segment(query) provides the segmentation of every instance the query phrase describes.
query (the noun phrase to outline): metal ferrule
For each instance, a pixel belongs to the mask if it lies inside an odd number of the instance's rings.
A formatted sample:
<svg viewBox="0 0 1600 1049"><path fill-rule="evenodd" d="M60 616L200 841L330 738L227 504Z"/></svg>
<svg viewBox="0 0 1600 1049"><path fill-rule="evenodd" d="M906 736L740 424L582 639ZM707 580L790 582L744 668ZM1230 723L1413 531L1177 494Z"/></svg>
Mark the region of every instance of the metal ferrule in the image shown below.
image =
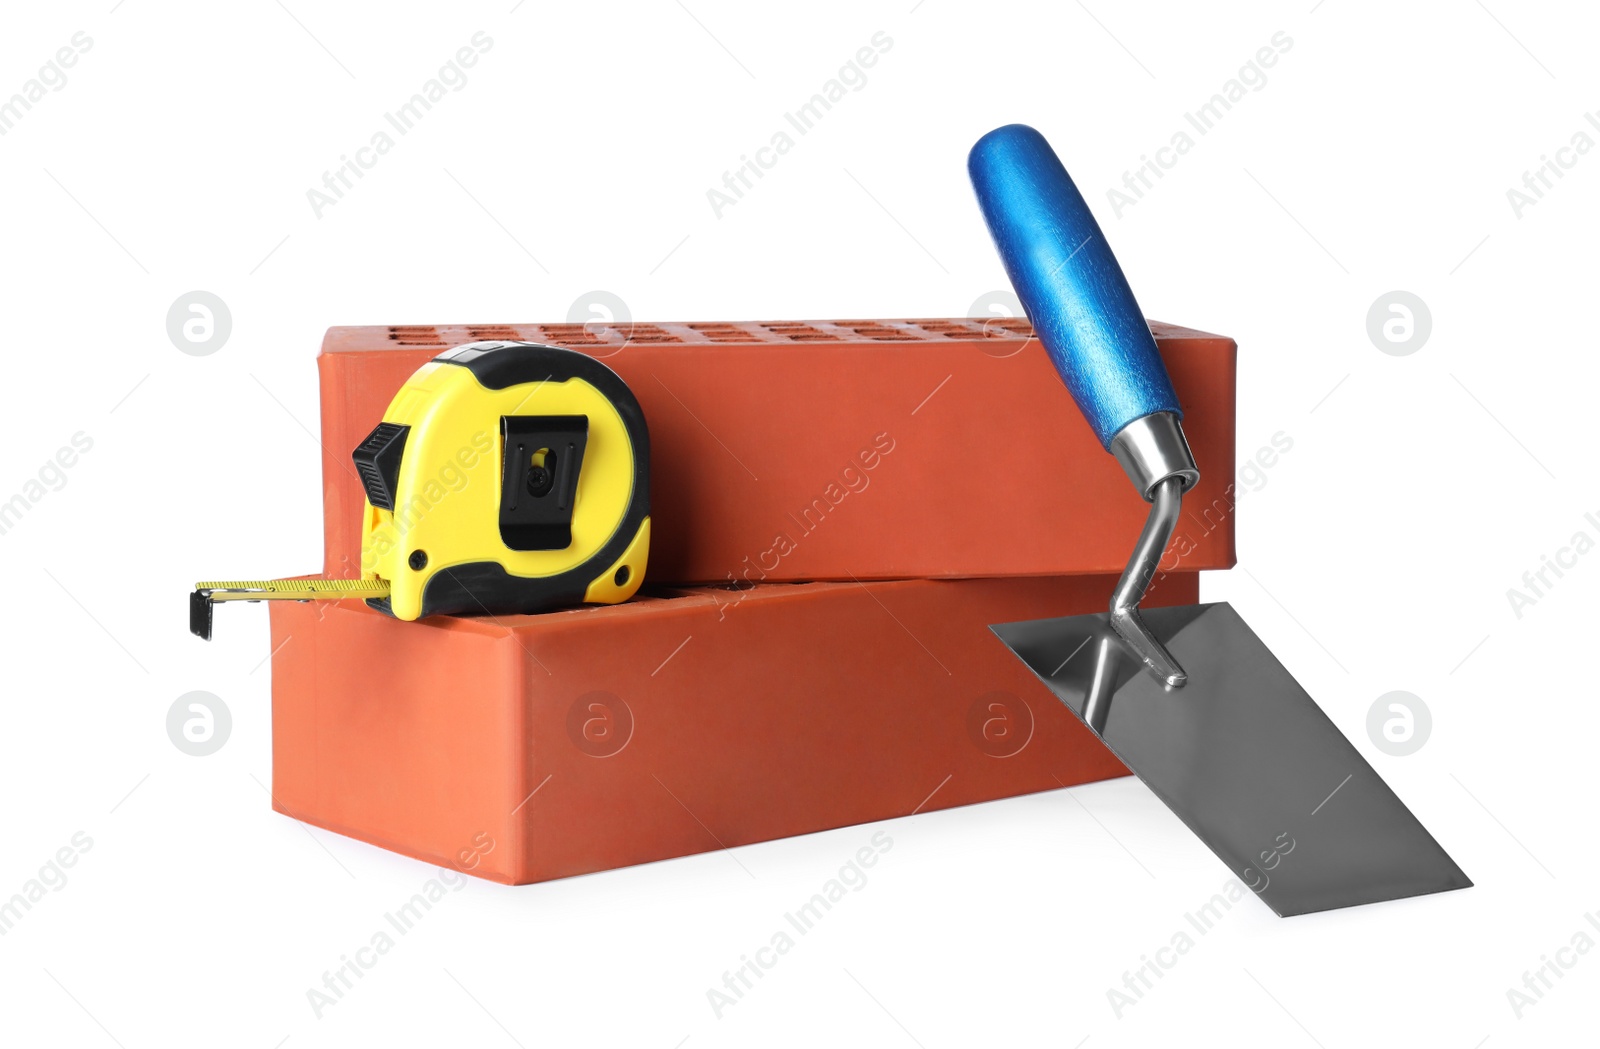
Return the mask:
<svg viewBox="0 0 1600 1049"><path fill-rule="evenodd" d="M1160 559L1170 540L1180 515L1182 494L1181 477L1172 473L1154 488L1151 510L1134 550L1111 598L1109 619L1112 627L1167 688L1181 688L1188 679L1183 669L1165 647L1147 628L1140 617L1138 606L1159 566Z"/></svg>
<svg viewBox="0 0 1600 1049"><path fill-rule="evenodd" d="M1145 500L1152 501L1156 487L1165 479L1175 476L1182 478L1185 492L1198 482L1200 474L1177 416L1170 412L1157 412L1129 422L1112 440L1110 449Z"/></svg>

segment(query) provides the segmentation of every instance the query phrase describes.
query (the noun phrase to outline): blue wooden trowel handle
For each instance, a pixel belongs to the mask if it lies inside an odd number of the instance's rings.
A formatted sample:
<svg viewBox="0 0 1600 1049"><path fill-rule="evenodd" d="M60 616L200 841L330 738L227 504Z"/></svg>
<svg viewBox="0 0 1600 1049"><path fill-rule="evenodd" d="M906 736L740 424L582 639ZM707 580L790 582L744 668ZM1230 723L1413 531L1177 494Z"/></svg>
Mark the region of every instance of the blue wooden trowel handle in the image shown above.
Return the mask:
<svg viewBox="0 0 1600 1049"><path fill-rule="evenodd" d="M1112 251L1078 189L1043 136L1031 127L1013 123L984 135L971 150L967 164L982 212L1013 286L1039 338L1068 389L1102 445L1109 449L1113 438L1132 421L1162 411L1181 417L1178 401L1148 326Z"/></svg>

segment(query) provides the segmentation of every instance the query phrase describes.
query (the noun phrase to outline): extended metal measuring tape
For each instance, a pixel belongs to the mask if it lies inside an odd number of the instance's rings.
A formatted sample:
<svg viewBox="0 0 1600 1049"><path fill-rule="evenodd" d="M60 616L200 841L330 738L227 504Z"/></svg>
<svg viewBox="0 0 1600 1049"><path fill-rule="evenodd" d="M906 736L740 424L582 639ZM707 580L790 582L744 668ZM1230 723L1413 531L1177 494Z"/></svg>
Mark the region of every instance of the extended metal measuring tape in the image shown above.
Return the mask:
<svg viewBox="0 0 1600 1049"><path fill-rule="evenodd" d="M366 495L363 509L361 579L312 578L198 583L190 599L190 632L209 640L216 601L364 599L369 606L406 621L433 615L497 615L540 612L574 604L617 604L634 595L644 578L649 544L649 438L643 413L627 385L604 364L582 353L533 343L492 341L459 345L422 366L397 393L380 422L351 454Z"/></svg>

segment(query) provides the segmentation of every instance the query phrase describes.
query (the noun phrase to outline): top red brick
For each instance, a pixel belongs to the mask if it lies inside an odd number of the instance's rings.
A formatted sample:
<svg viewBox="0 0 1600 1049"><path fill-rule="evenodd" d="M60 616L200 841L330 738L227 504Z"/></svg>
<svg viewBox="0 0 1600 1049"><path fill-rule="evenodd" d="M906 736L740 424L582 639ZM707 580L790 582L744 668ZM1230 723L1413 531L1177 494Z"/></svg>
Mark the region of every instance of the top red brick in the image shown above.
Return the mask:
<svg viewBox="0 0 1600 1049"><path fill-rule="evenodd" d="M1025 321L957 319L697 323L432 325L336 327L327 332L320 359L327 574L358 576L362 490L349 462L350 451L378 423L395 392L419 366L452 346L483 339L525 340L567 347L602 359L628 383L642 405L650 428L653 525L648 581L698 583L1120 573L1148 510L1111 456L1094 439ZM1151 322L1184 412L1184 425L1203 475L1167 555L1167 569L1222 569L1234 564L1235 343L1228 338Z"/></svg>

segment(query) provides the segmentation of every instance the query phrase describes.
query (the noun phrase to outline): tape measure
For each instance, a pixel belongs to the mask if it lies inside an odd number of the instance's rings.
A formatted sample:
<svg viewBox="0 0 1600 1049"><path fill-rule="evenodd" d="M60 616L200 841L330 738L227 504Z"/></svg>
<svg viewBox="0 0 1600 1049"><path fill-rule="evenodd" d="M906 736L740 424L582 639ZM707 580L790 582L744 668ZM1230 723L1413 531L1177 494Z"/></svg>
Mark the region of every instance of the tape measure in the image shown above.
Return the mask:
<svg viewBox="0 0 1600 1049"><path fill-rule="evenodd" d="M361 580L318 578L198 583L190 599L190 632L209 639L215 601L366 599L367 605L406 621L434 615L491 615L533 613L584 603L615 604L631 598L643 581L649 547L649 438L642 411L626 384L602 362L574 351L532 343L491 341L459 345L422 366L398 392L380 422L351 455L366 495L363 510Z"/></svg>

